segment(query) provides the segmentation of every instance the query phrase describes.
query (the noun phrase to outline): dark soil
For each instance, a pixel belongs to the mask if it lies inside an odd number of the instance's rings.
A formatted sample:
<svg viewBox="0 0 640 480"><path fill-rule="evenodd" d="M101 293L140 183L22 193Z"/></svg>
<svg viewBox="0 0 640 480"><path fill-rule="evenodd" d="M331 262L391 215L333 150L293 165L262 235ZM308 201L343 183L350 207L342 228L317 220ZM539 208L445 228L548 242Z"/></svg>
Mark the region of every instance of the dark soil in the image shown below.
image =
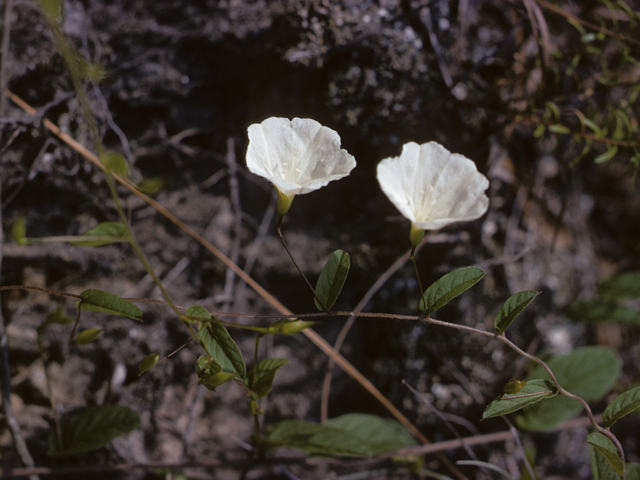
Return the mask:
<svg viewBox="0 0 640 480"><path fill-rule="evenodd" d="M556 54L545 64L543 42L535 43L541 27L533 25L525 7L535 2L277 0L273 1L66 1L62 30L84 58L105 68L105 79L84 85L106 149L129 156L133 181L154 178L163 186L154 198L237 263L295 313L315 312L312 297L275 235L274 189L245 169L246 128L271 116L312 118L337 131L358 165L350 176L309 195L297 196L283 223L283 233L302 270L314 284L329 254L338 247L350 252L352 269L335 310L351 310L381 274L408 249L408 226L378 188L374 166L385 157L399 155L403 143L435 141L474 160L491 182L489 211L481 220L430 234L417 258L423 283L428 284L455 268L476 264L487 272L483 281L436 314L437 318L489 330L498 308L511 294L528 289L542 292L508 332L514 343L542 355L561 353L586 344L614 347L625 363L617 392L640 380L637 326L574 324L559 313L570 300L593 295L598 281L616 272L640 268L640 193L632 184L631 148L622 147L614 161L600 165L593 159L604 151L599 143L580 163L569 165L582 148L570 135L533 135L549 101L561 106L563 113L608 107L629 96L634 77L624 80L625 64L616 47L602 50L619 84L593 82L594 72L604 75L565 18L542 8ZM229 462L224 468L182 468L192 478L336 478L344 474L386 468L390 464L323 461L242 469L254 425L241 389L230 383L211 392L198 385L194 365L201 351L191 344L140 378L137 364L149 353L171 354L190 338L168 308L144 305L144 322L89 312L83 315L83 326L106 329L96 342L82 347L67 345L72 326L51 326L39 351L35 329L59 306L75 316L73 303L36 291L11 291L2 293L2 313L6 324L13 411L37 467L103 466L80 478L178 478L145 469L107 470L108 466L155 462L180 463ZM59 243L19 246L9 236L18 217L25 217L28 237L80 234L102 221L117 220L103 174L46 129L41 119L46 117L90 150L94 146L65 64L36 2L21 2L13 5L9 54L5 61L9 89L40 112L35 120L10 101L2 117L1 190L3 231L1 285L36 285L75 294L94 287L126 297L161 298L128 246L114 245L91 249ZM397 321L358 319L342 353L433 442L454 438L449 428L401 384L404 378L449 418L463 437L507 429L500 419L478 422L487 404L500 394L507 380L526 376L526 365L498 343L453 330ZM121 188L120 194L140 245L178 305L200 304L211 310L270 315L274 310L210 253L140 199ZM289 417L318 422L327 357L301 335L263 339L268 355L287 359L264 406L266 426ZM141 413L141 428L94 452L58 458L47 456L47 440L53 419L43 367L49 372L58 413L63 416L89 405L118 402ZM590 477L585 427L546 434L521 434L522 443L537 447L539 478L580 479ZM365 311L415 315L420 293L408 262L373 297ZM335 369L328 416L357 412L390 415L347 375ZM476 447L478 457L517 474L522 464L514 441ZM571 3L571 14L628 35L632 26L622 18L615 26L600 2ZM4 417L0 417L0 446L4 470L23 466ZM631 419L616 429L631 461L639 461L638 420ZM333 344L345 320L332 316L315 329ZM255 335L230 330L250 364ZM434 456L427 456L424 467L452 476ZM468 467L469 478L492 478L487 472ZM582 57L573 74L565 74L574 54ZM446 452L452 461L470 458L461 450ZM411 478L386 472L369 478ZM629 105L630 118L637 119L637 102ZM57 473L47 478L75 478L75 474Z"/></svg>

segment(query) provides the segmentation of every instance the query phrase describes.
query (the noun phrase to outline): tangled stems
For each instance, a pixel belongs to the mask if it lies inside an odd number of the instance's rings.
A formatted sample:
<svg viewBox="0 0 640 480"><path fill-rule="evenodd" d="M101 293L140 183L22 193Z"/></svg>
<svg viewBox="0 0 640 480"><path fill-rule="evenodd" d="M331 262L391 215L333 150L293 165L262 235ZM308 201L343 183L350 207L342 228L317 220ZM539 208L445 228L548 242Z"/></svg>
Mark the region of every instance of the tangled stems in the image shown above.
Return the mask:
<svg viewBox="0 0 640 480"><path fill-rule="evenodd" d="M357 317L412 321L422 321L435 325L466 331L490 338L496 339L510 348L520 355L541 365L548 374L560 394L578 401L582 404L594 429L609 438L616 446L624 465L625 459L624 451L617 437L608 429L598 425L588 404L580 397L569 392L560 385L556 377L550 368L545 362L534 355L527 353L506 337L505 333L499 334L462 325L435 319L429 316L403 315L395 314L346 311L327 311L329 312L289 315L276 314L270 315L259 315L228 312L210 312L213 317L219 316L249 318L254 319L313 318L318 317ZM1 286L0 290L33 290L42 291L52 295L80 299L79 295L34 286L22 285ZM267 333L267 328L258 327L220 320L214 317L210 321L233 327L257 332L260 338ZM179 311L187 308L159 300L138 298L128 298L129 301L160 304ZM188 324L186 320L200 320L196 317L190 317L180 313L180 318ZM254 365L257 365L258 342L256 342L256 349L254 353Z"/></svg>

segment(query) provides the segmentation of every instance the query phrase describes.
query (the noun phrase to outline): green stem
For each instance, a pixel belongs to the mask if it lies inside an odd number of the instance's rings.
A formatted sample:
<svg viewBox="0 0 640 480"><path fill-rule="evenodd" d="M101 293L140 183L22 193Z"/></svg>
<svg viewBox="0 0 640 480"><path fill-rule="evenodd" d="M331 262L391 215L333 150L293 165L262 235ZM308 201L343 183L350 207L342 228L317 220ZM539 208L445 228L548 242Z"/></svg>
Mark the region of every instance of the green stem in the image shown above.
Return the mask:
<svg viewBox="0 0 640 480"><path fill-rule="evenodd" d="M280 215L277 227L277 232L282 243L292 262L312 292L319 305L321 305L324 311L326 312L328 311L324 302L320 299L315 290L307 278L298 266L291 253L287 246L282 234L281 225L283 217Z"/></svg>
<svg viewBox="0 0 640 480"><path fill-rule="evenodd" d="M413 265L420 293L420 300L422 303L424 292L422 286L418 268L415 258L415 255L416 245L414 245L411 250L410 257L411 260Z"/></svg>

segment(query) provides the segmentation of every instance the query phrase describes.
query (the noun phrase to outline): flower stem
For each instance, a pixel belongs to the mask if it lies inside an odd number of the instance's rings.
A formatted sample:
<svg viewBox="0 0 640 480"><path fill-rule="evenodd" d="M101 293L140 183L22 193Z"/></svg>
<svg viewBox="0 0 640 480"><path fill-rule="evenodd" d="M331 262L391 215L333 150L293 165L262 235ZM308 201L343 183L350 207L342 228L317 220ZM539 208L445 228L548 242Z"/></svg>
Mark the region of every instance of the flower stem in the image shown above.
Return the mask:
<svg viewBox="0 0 640 480"><path fill-rule="evenodd" d="M312 292L319 305L321 305L324 311L328 311L326 307L315 291L315 290L307 278L301 270L294 259L290 251L287 246L282 234L281 225L283 217L280 215L278 222L277 228L277 232L282 243L291 260L299 273L303 278Z"/></svg>
<svg viewBox="0 0 640 480"><path fill-rule="evenodd" d="M421 301L422 301L424 293L422 286L420 277L419 272L415 258L415 255L416 245L413 245L411 251L410 256L414 269L420 293L420 297Z"/></svg>

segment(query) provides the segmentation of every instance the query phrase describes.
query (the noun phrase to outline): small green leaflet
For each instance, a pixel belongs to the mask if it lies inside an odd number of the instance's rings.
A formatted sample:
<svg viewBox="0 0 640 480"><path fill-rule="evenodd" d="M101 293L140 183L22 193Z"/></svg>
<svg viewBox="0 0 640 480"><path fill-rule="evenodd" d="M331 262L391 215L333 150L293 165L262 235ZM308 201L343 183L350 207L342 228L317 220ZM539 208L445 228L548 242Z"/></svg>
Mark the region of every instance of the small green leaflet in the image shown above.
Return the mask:
<svg viewBox="0 0 640 480"><path fill-rule="evenodd" d="M297 420L286 420L267 429L264 440L266 447L270 449L281 447L294 448L304 450L308 455L366 457L416 444L415 440L404 427L397 422L372 415L362 414L348 414L328 421L325 425Z"/></svg>
<svg viewBox="0 0 640 480"><path fill-rule="evenodd" d="M138 368L138 374L139 376L155 367L160 359L160 355L157 353L153 353L148 355L139 363Z"/></svg>
<svg viewBox="0 0 640 480"><path fill-rule="evenodd" d="M609 438L602 434L594 431L589 434L587 438L588 442L594 480L601 479L618 478L618 475L622 476L625 470L624 465L620 457L614 444Z"/></svg>
<svg viewBox="0 0 640 480"><path fill-rule="evenodd" d="M245 379L246 369L244 359L238 347L223 325L218 323L212 322L204 325L199 334L203 346L208 354L219 367L224 371L228 373L237 373L241 379Z"/></svg>
<svg viewBox="0 0 640 480"><path fill-rule="evenodd" d="M80 236L93 238L86 240L81 240L70 242L72 245L88 247L98 247L117 242L123 242L127 241L127 229L122 223L114 222L103 222L85 232Z"/></svg>
<svg viewBox="0 0 640 480"><path fill-rule="evenodd" d="M140 424L140 418L138 413L128 407L117 405L101 405L87 408L62 420L60 424L60 430L62 445L58 445L56 433L52 430L49 436L49 455L55 456L73 454L93 450L108 444L117 437L130 432L138 428Z"/></svg>
<svg viewBox="0 0 640 480"><path fill-rule="evenodd" d="M420 310L424 312L428 315L442 307L475 284L484 276L484 271L476 267L465 267L446 274L435 282L425 291L420 303Z"/></svg>
<svg viewBox="0 0 640 480"><path fill-rule="evenodd" d="M490 418L508 414L517 411L526 406L557 395L557 390L553 383L547 380L529 380L518 392L511 394L506 394L499 398L491 402L484 412L482 419Z"/></svg>
<svg viewBox="0 0 640 480"><path fill-rule="evenodd" d="M277 370L290 362L288 360L279 358L268 358L259 362L257 370L255 384L252 389L254 370L254 366L248 373L244 381L245 385L251 390L253 391L252 398L256 399L260 399L266 396L272 388L273 383Z"/></svg>
<svg viewBox="0 0 640 480"><path fill-rule="evenodd" d="M531 302L538 294L539 292L528 290L513 294L503 305L494 320L494 326L496 333L501 334L509 327L517 315L521 313Z"/></svg>
<svg viewBox="0 0 640 480"><path fill-rule="evenodd" d="M79 295L82 300L81 309L87 311L91 311L119 315L130 318L135 320L142 321L143 312L134 304L114 294L95 289L91 289L83 292ZM80 302L76 302L77 307Z"/></svg>
<svg viewBox="0 0 640 480"><path fill-rule="evenodd" d="M315 293L324 305L324 307L314 298L316 307L321 311L328 310L334 305L342 289L347 277L350 266L350 258L348 253L342 250L335 250L326 263L321 273L316 286Z"/></svg>
<svg viewBox="0 0 640 480"><path fill-rule="evenodd" d="M104 329L90 328L84 330L77 335L75 339L73 339L71 343L74 345L86 345L91 343L96 340L99 335L104 331Z"/></svg>
<svg viewBox="0 0 640 480"><path fill-rule="evenodd" d="M26 221L24 215L19 215L14 222L11 232L11 236L16 243L20 245L27 245L26 232Z"/></svg>
<svg viewBox="0 0 640 480"><path fill-rule="evenodd" d="M640 405L640 387L636 387L623 393L616 398L608 405L603 414L603 420L606 427L610 427L618 420L636 410Z"/></svg>
<svg viewBox="0 0 640 480"><path fill-rule="evenodd" d="M45 322L47 325L52 324L68 325L75 322L75 318L70 316L66 315L64 307L57 307L56 310L48 315Z"/></svg>

